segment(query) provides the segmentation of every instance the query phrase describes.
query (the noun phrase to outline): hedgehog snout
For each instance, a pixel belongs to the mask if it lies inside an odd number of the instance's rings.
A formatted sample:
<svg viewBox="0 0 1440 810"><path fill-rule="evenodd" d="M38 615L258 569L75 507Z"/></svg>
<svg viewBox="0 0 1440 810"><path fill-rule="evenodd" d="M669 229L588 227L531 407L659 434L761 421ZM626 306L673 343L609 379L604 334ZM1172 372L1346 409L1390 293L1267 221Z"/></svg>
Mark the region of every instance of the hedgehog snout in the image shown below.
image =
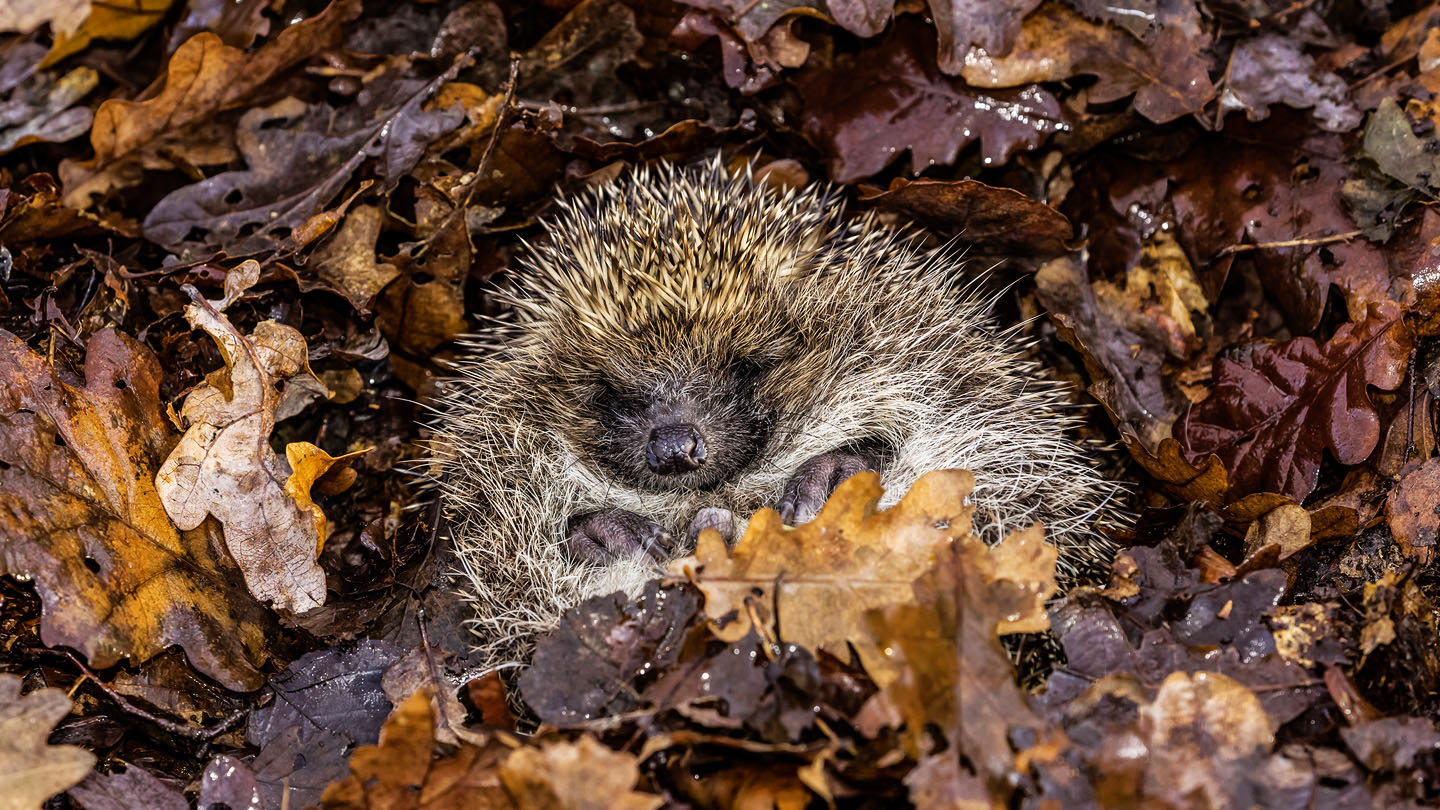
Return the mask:
<svg viewBox="0 0 1440 810"><path fill-rule="evenodd" d="M707 457L705 441L699 430L692 424L681 423L660 426L653 429L650 434L646 452L646 462L651 471L660 475L668 475L691 472L703 466Z"/></svg>

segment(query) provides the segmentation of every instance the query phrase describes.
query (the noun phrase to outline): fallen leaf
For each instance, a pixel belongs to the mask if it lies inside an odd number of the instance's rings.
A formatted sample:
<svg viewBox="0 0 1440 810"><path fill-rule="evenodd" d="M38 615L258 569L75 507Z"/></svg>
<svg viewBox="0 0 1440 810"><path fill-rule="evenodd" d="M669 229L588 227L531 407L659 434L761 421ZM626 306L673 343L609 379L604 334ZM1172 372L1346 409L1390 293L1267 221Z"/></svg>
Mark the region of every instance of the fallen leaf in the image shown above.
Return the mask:
<svg viewBox="0 0 1440 810"><path fill-rule="evenodd" d="M1421 190L1440 188L1440 154L1435 133L1435 121L1440 119L1440 107L1429 105L1402 108L1393 97L1383 100L1367 122L1362 147L1365 154L1376 162L1382 171L1410 187ZM1424 129L1424 135L1417 135L1407 112L1412 112Z"/></svg>
<svg viewBox="0 0 1440 810"><path fill-rule="evenodd" d="M1358 126L1362 117L1351 101L1346 83L1337 75L1319 70L1314 59L1303 51L1301 42L1280 34L1264 34L1240 41L1232 51L1225 74L1220 106L1222 113L1243 109L1252 122L1268 117L1270 104L1282 103L1293 108L1313 108L1314 119L1325 129L1335 132L1346 132Z"/></svg>
<svg viewBox="0 0 1440 810"><path fill-rule="evenodd" d="M1094 75L1098 83L1089 90L1091 102L1102 104L1134 95L1133 105L1138 113L1159 124L1199 111L1216 93L1208 75L1210 62L1201 50L1205 40L1188 35L1179 27L1156 27L1145 42L1118 28L1087 21L1069 7L1048 1L1024 20L1014 47L1003 53L972 52L966 59L959 76L975 88L1005 88L1068 79L1080 75Z"/></svg>
<svg viewBox="0 0 1440 810"><path fill-rule="evenodd" d="M449 72L431 80L412 78L397 68L375 79L358 94L355 104L336 109L324 103L308 104L290 96L269 106L251 109L241 117L235 133L238 150L248 165L247 170L223 172L172 192L153 206L143 223L146 238L184 256L208 256L221 249L232 257L277 250L335 197L366 160L376 160L375 170L388 190L417 163L425 147L465 119L462 110L428 111L422 105L461 66L458 61Z"/></svg>
<svg viewBox="0 0 1440 810"><path fill-rule="evenodd" d="M335 235L323 244L311 256L305 266L326 286L339 292L347 298L359 313L368 313L376 296L401 273L393 263L379 261L376 254L376 244L384 217L378 205L357 206L346 216ZM302 279L302 289L306 288L308 279ZM309 283L310 288L320 285Z"/></svg>
<svg viewBox="0 0 1440 810"><path fill-rule="evenodd" d="M433 715L428 690L419 690L394 711L383 727L378 745L358 747L350 758L351 775L325 789L321 806L326 810L486 810L515 807L501 782L499 768L509 749L495 742L483 748L464 743L451 754L436 756Z"/></svg>
<svg viewBox="0 0 1440 810"><path fill-rule="evenodd" d="M1050 258L1068 253L1074 232L1070 222L1052 207L1012 189L993 187L975 180L939 181L923 179L910 182L898 177L887 190L861 196L862 201L872 203L878 210L896 212L910 219L923 223L940 233L953 234L957 243L971 246L966 255L996 254Z"/></svg>
<svg viewBox="0 0 1440 810"><path fill-rule="evenodd" d="M322 13L284 29L252 55L225 44L212 33L201 33L186 42L170 57L164 87L157 96L140 102L109 98L97 109L90 137L95 156L87 161L64 160L59 167L66 205L79 209L89 208L92 197L135 185L142 181L144 169L174 169L173 154L178 154L194 165L209 165L228 162L235 154L226 140L207 137L198 145L193 130L221 111L239 106L250 93L287 68L339 44L343 25L360 14L360 0L337 0Z"/></svg>
<svg viewBox="0 0 1440 810"><path fill-rule="evenodd" d="M386 670L401 657L403 650L385 642L364 640L349 648L317 650L303 655L268 683L274 695L272 704L253 711L246 733L248 743L263 747L286 729L299 727L301 744L320 731L340 734L350 745L373 745L378 741L381 728L392 707L381 688L381 679Z"/></svg>
<svg viewBox="0 0 1440 810"><path fill-rule="evenodd" d="M1044 724L1033 714L1015 681L1013 667L998 638L1006 630L1035 631L1049 627L1044 608L1045 595L1054 593L1055 549L1044 544L1039 526L1010 535L993 549L966 531L938 550L935 567L914 582L914 602L871 610L864 620L883 656L878 666L866 665L881 690L860 713L861 718L887 704L905 723L906 750L918 760L929 753L927 726L933 723L1000 798L1017 770L1013 743L1017 728L1039 733Z"/></svg>
<svg viewBox="0 0 1440 810"><path fill-rule="evenodd" d="M48 67L84 49L95 39L133 39L161 21L175 0L129 0L125 3L89 3L89 12L82 24L72 30L55 31L54 43L41 67Z"/></svg>
<svg viewBox="0 0 1440 810"><path fill-rule="evenodd" d="M50 746L47 739L55 725L70 712L71 703L62 690L44 687L21 696L22 678L6 673L0 675L0 783L6 787L0 794L0 810L38 810L45 800L80 782L95 763L94 755L76 746Z"/></svg>
<svg viewBox="0 0 1440 810"><path fill-rule="evenodd" d="M1211 395L1178 420L1175 430L1192 460L1214 453L1224 461L1230 477L1229 499L1257 492L1274 492L1300 502L1316 487L1322 455L1328 449L1342 464L1355 465L1367 459L1380 437L1379 419L1367 389L1394 390L1404 376L1411 341L1395 306L1374 306L1362 323L1342 325L1323 347L1310 337L1301 337L1276 345L1256 344L1216 362L1216 378Z"/></svg>
<svg viewBox="0 0 1440 810"><path fill-rule="evenodd" d="M804 130L807 138L828 153L831 178L838 182L850 182L879 172L909 149L912 172L918 173L933 165L951 165L963 147L979 142L985 165L1004 163L1014 152L1037 147L1065 126L1059 105L1046 89L1033 85L1013 90L981 90L940 73L925 26L904 17L882 38L847 63L828 69L815 68L796 77L795 83L804 103Z"/></svg>
<svg viewBox="0 0 1440 810"><path fill-rule="evenodd" d="M847 656L847 643L856 645L872 677L885 666L883 655L863 623L865 610L913 600L912 581L930 567L936 553L957 538L970 536L973 507L966 501L974 485L973 475L964 471L943 471L922 475L895 507L876 512L882 492L876 473L859 473L841 484L812 522L792 529L784 526L777 511L768 509L757 512L731 552L716 531L701 532L695 554L672 562L671 573L688 575L705 595L705 612L720 639L734 642L752 631L752 614L763 632L773 621L782 620L781 635L790 643Z"/></svg>
<svg viewBox="0 0 1440 810"><path fill-rule="evenodd" d="M236 583L231 563L218 553L219 531L213 521L181 533L167 517L154 483L155 471L176 440L159 408L158 390L162 371L152 353L129 338L107 329L90 338L85 364L86 385L79 386L12 335L0 331L0 484L0 538L5 572L32 578L45 605L40 634L46 645L71 647L85 655L94 667L104 669L126 656L139 664L174 644L184 649L192 666L231 690L249 691L260 686L266 635L272 631L270 616Z"/></svg>
<svg viewBox="0 0 1440 810"><path fill-rule="evenodd" d="M229 755L220 755L211 760L200 777L200 788L197 807L214 810L216 804L223 804L231 810L265 810L254 775L244 763Z"/></svg>
<svg viewBox="0 0 1440 810"><path fill-rule="evenodd" d="M574 742L553 742L516 750L500 765L500 776L519 810L657 810L666 803L661 797L633 790L640 777L639 764L633 755L611 750L587 735Z"/></svg>
<svg viewBox="0 0 1440 810"><path fill-rule="evenodd" d="M249 336L241 335L222 311L254 281L259 268L252 260L229 274L225 298L209 302L190 286L186 288L193 301L184 311L192 327L206 331L216 342L225 360L225 387L207 382L186 396L180 415L188 430L155 476L156 489L168 514L182 530L194 529L212 514L223 524L226 545L242 570L247 588L260 600L299 614L326 602L325 574L316 561L323 538L325 514L309 500L308 494L291 491L292 469L275 455L269 444L279 400L276 383L309 371L305 341L294 328L263 320Z"/></svg>
<svg viewBox="0 0 1440 810"><path fill-rule="evenodd" d="M7 90L4 101L0 106L0 154L37 142L63 142L79 137L90 130L94 115L89 108L76 104L98 85L99 76L92 68L81 66L73 69L58 78L49 71L35 71L13 87L0 89ZM0 70L6 72L16 67L13 63L17 58L28 62L25 50L19 50Z"/></svg>
<svg viewBox="0 0 1440 810"><path fill-rule="evenodd" d="M85 810L188 810L189 804L181 791L167 785L147 771L134 764L121 771L113 773L90 772L79 784L68 790L68 797Z"/></svg>
<svg viewBox="0 0 1440 810"><path fill-rule="evenodd" d="M1427 565L1433 557L1440 528L1440 458L1429 458L1416 468L1405 474L1386 499L1385 514L1393 536L1405 554L1421 565Z"/></svg>

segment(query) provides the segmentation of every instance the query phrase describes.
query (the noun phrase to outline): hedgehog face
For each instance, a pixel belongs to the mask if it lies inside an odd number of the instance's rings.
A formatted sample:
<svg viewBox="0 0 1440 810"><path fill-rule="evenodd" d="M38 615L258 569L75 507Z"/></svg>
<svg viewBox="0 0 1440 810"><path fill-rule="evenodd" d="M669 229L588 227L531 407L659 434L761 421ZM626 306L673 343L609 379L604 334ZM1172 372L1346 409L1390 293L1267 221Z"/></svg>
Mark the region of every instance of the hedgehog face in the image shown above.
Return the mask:
<svg viewBox="0 0 1440 810"><path fill-rule="evenodd" d="M571 438L578 450L619 481L645 491L700 490L715 488L752 464L762 454L782 415L780 404L781 367L791 346L784 336L720 335L698 328L679 328L672 322L627 334L626 349L611 352L582 368L569 369L569 385L575 420Z"/></svg>

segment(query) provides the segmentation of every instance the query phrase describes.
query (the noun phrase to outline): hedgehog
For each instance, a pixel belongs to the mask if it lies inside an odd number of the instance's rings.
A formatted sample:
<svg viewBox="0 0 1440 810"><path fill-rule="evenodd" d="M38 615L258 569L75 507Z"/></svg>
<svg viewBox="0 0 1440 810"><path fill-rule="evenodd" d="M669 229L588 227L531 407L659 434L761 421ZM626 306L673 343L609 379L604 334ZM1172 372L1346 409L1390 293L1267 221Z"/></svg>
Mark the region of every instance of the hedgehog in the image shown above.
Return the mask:
<svg viewBox="0 0 1440 810"><path fill-rule="evenodd" d="M873 212L850 217L836 188L821 184L786 191L756 180L749 168L731 173L717 160L683 169L665 163L639 168L557 204L536 244L523 244L517 269L492 294L509 309L474 338L433 408L433 458L457 553L461 587L474 608L479 654L492 667L523 662L537 636L557 625L563 612L587 597L621 591L633 595L711 527L733 542L755 510L775 507L789 526L809 521L840 482L863 469L879 472L889 505L925 471L961 467L975 473L975 530L990 543L1038 520L1059 550L1063 578L1107 566L1112 550L1095 524L1113 489L1069 432L1076 418L1063 385L1044 379L1021 345L1018 326L997 327L977 273L951 247L927 248L919 231L885 224Z"/></svg>

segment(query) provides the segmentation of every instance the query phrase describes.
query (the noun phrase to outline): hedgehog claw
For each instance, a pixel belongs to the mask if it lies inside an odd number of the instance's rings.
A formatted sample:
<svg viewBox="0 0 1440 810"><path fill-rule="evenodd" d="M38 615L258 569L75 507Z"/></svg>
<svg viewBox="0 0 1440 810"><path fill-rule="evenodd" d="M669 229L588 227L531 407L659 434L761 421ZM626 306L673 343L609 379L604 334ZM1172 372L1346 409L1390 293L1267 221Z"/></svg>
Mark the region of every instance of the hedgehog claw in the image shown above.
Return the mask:
<svg viewBox="0 0 1440 810"><path fill-rule="evenodd" d="M869 458L855 453L837 450L814 457L803 463L785 485L782 496L776 508L785 524L794 526L809 522L817 515L827 499L842 482L858 472L877 469L875 463Z"/></svg>
<svg viewBox="0 0 1440 810"><path fill-rule="evenodd" d="M733 547L735 528L735 522L731 510L719 507L706 507L699 509L687 528L686 535L689 549L696 545L700 532L706 529L714 529L719 532L728 547Z"/></svg>
<svg viewBox="0 0 1440 810"><path fill-rule="evenodd" d="M567 548L572 557L582 562L604 563L616 557L646 554L657 563L664 563L668 558L673 545L670 533L649 518L618 508L612 508L577 516L571 519L567 537Z"/></svg>

